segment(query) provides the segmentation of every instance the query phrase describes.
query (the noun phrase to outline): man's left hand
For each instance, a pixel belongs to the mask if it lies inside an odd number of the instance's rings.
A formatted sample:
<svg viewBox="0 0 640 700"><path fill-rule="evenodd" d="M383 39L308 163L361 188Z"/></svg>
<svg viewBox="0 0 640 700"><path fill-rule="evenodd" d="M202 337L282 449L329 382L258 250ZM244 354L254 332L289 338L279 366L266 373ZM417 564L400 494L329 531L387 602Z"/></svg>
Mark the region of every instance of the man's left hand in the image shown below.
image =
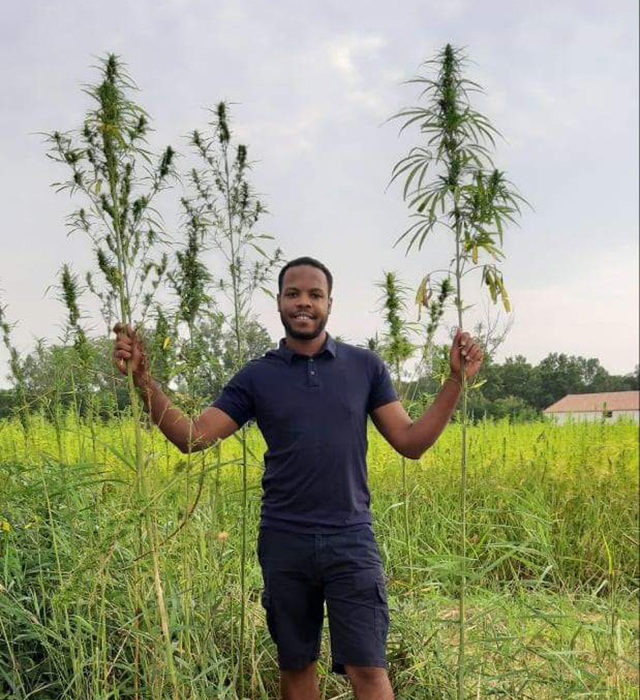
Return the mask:
<svg viewBox="0 0 640 700"><path fill-rule="evenodd" d="M475 342L467 332L463 332L458 328L455 336L452 342L450 353L450 364L451 374L460 381L462 377L462 365L464 365L464 372L466 379L471 379L479 370L482 364L484 354L479 344Z"/></svg>

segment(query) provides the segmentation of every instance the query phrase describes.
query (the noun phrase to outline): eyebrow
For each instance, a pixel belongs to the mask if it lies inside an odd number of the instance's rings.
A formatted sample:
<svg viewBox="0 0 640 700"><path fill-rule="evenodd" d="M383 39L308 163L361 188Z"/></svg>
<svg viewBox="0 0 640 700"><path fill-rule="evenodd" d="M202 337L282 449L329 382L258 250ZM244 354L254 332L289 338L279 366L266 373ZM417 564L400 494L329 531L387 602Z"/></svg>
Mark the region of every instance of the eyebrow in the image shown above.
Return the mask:
<svg viewBox="0 0 640 700"><path fill-rule="evenodd" d="M298 287L292 286L287 286L284 291L300 291ZM319 292L324 293L324 289L320 288L315 287L317 288L312 288L308 291L313 292Z"/></svg>

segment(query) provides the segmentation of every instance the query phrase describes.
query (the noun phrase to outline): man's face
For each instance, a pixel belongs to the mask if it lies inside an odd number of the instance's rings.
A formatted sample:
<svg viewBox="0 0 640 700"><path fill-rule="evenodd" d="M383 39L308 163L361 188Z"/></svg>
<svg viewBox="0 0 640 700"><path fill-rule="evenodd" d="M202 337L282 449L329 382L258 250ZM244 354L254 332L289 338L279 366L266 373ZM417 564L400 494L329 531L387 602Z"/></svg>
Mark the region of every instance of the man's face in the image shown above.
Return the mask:
<svg viewBox="0 0 640 700"><path fill-rule="evenodd" d="M301 340L310 340L319 336L325 328L331 308L332 301L328 292L328 281L321 269L308 265L300 265L288 269L284 276L282 284L282 292L277 296L278 308L283 326L290 337Z"/></svg>

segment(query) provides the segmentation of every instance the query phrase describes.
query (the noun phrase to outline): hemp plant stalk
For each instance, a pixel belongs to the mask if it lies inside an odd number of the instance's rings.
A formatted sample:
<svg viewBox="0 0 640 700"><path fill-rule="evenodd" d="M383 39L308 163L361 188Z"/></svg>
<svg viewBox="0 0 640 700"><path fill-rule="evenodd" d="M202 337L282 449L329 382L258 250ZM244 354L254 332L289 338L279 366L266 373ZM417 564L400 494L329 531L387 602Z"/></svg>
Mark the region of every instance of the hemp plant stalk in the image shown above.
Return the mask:
<svg viewBox="0 0 640 700"><path fill-rule="evenodd" d="M414 246L420 252L429 233L442 229L452 234L454 250L448 273L455 281L455 304L458 327L463 328L465 306L462 294L463 277L480 270L482 282L486 284L493 302L500 296L506 311L510 311L509 299L498 264L505 256L501 249L505 225L514 222L524 201L502 172L494 167L488 147L495 147L495 136L499 134L487 118L473 108L470 101L470 92L481 91L480 85L462 76L467 59L462 51L447 44L435 57L424 63L433 75L417 77L410 81L423 87L420 97L425 103L401 111L392 117L404 120L401 131L417 124L424 140L395 165L391 180L404 179L403 196L412 212L413 223L398 240L407 243L407 254ZM468 563L466 557L467 499L467 385L463 361L462 366L461 447L460 529L461 567L459 594L459 649L457 673L457 694L459 699L464 698L465 666L465 599ZM480 253L488 258L487 262L479 263ZM433 170L433 180L427 180Z"/></svg>
<svg viewBox="0 0 640 700"><path fill-rule="evenodd" d="M116 315L123 324L133 324L133 315L137 312L142 323L166 268L166 255L155 261L152 256L162 231L161 220L152 205L155 196L165 188L173 175L174 150L168 146L158 159L153 159L146 147L149 122L146 112L128 96L136 89L117 55L110 54L100 61L100 80L84 89L95 105L86 112L83 125L77 132L54 132L45 136L49 145L48 157L68 167L71 175L67 181L53 184L57 191L69 191L70 196L79 196L85 203L69 216L70 232L83 232L89 237L104 286L101 290L91 276L86 279L90 290L96 293L102 303L102 313L110 326ZM160 578L155 529L149 508L144 508L147 533L152 544L153 576L165 647L165 656L174 696L179 697L163 591ZM135 429L135 488L140 504L145 496L144 459L142 439L142 409L134 384L130 363L127 363L127 382ZM153 270L156 279L149 279ZM142 551L142 532L139 546Z"/></svg>
<svg viewBox="0 0 640 700"><path fill-rule="evenodd" d="M219 280L218 288L227 298L231 308L228 319L235 342L234 371L239 370L247 359L245 331L250 321L252 301L255 292L261 289L269 294L266 286L282 257L280 248L269 254L263 247L263 240L273 240L272 235L255 233L254 227L266 210L250 186L248 178L250 166L246 144L234 145L226 102L220 102L215 108L208 132L202 133L196 130L191 134L191 143L202 164L200 169L192 169L190 179L194 194L193 205L207 222L208 238L224 259L227 275ZM239 436L242 449L242 505L240 578L241 584L239 651L238 671L240 686L240 697L244 696L244 671L246 608L247 512L248 507L247 476L248 455L247 429L244 425Z"/></svg>

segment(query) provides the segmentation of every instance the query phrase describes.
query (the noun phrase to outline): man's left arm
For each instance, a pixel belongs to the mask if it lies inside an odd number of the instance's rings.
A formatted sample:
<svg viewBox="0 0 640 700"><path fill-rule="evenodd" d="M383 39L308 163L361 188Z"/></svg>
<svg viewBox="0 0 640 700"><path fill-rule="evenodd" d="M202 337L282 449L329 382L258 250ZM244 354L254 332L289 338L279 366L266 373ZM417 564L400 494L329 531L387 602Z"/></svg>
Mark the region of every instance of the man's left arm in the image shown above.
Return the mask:
<svg viewBox="0 0 640 700"><path fill-rule="evenodd" d="M413 422L406 412L400 401L394 401L374 409L371 414L374 424L389 443L403 456L416 460L430 447L434 444L452 416L461 392L463 370L466 380L471 379L480 369L483 358L482 348L465 332L461 332L459 328L452 342L450 354L450 374L433 403L417 421Z"/></svg>

